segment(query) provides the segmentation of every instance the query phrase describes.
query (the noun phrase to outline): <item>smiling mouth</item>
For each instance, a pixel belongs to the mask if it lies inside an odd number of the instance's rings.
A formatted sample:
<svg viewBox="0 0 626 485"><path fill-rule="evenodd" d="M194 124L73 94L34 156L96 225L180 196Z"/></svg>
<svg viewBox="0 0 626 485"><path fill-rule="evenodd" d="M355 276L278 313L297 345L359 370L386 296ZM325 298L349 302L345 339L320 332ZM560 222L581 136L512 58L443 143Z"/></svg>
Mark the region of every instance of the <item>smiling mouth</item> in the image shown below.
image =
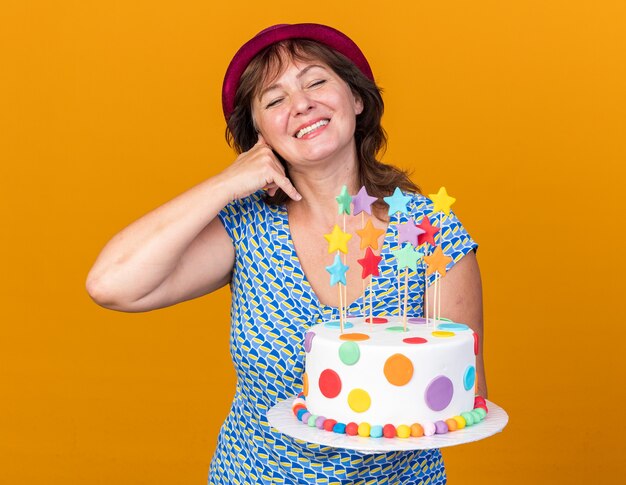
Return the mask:
<svg viewBox="0 0 626 485"><path fill-rule="evenodd" d="M329 119L325 119L316 122L298 131L295 135L296 138L299 139L303 137L305 135L314 131L319 128L328 124L330 120Z"/></svg>

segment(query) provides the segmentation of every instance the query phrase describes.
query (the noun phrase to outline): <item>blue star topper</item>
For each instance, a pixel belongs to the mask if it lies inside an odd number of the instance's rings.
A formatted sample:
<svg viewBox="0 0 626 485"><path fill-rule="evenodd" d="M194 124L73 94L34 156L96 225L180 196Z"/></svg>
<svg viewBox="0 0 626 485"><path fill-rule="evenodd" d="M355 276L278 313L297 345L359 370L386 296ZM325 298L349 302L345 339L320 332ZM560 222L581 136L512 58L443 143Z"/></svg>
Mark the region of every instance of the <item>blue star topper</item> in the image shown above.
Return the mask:
<svg viewBox="0 0 626 485"><path fill-rule="evenodd" d="M346 273L349 267L343 264L341 261L339 254L336 254L333 264L331 266L327 266L326 270L330 273L331 277L330 285L333 286L338 283L346 285Z"/></svg>
<svg viewBox="0 0 626 485"><path fill-rule="evenodd" d="M412 198L404 195L400 189L397 186L392 196L384 197L384 201L389 205L388 215L392 215L398 212L403 214L407 213L407 205Z"/></svg>

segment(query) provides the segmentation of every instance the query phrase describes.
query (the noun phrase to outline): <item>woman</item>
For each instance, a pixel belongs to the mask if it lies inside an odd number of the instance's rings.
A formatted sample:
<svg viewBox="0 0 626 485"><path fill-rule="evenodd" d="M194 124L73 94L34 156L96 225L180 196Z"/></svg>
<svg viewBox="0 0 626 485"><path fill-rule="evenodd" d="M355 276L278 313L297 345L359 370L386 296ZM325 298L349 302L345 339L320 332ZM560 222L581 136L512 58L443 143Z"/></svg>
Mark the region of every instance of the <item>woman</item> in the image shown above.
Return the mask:
<svg viewBox="0 0 626 485"><path fill-rule="evenodd" d="M231 350L237 372L237 387L231 411L222 428L208 479L211 484L250 483L362 483L385 476L390 483L445 483L443 462L439 450L389 453L375 456L299 443L271 429L265 415L272 405L302 390L303 336L308 326L339 315L336 288L330 288L325 267L330 263L323 237L336 221L336 196L345 184L353 195L364 185L371 196L389 196L396 186L411 194L408 217L419 219L433 208L403 172L374 159L386 141L380 122L384 107L368 63L358 47L340 31L319 24L275 25L258 34L238 51L225 74L222 101L227 122L227 138L239 154L231 166L131 224L106 245L88 276L87 289L96 302L108 308L131 312L152 310L204 295L230 283L232 295ZM447 277L441 283L442 308L446 317L468 323L482 337L481 284L472 241L453 215L445 220L447 238L457 236ZM348 258L347 290L348 312L359 313L362 305L358 240L352 237ZM398 314L397 299L383 296L382 289L393 282L378 277L373 284L383 314ZM379 200L374 207L375 225L395 237L398 222L386 216L386 204ZM410 314L421 315L423 295L415 290L410 296ZM350 217L347 222L347 233L361 228L361 218ZM394 265L387 244L382 249L383 264ZM479 392L487 394L479 355ZM422 282L414 287L423 288L423 272L412 276Z"/></svg>

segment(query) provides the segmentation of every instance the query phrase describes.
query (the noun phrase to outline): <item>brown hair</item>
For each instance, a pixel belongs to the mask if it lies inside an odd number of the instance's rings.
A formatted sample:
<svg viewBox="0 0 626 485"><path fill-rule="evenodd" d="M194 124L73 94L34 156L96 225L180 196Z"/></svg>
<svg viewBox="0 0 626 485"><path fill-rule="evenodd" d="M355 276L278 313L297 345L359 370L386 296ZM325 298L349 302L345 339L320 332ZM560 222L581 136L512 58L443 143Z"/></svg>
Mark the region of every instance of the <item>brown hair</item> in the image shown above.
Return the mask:
<svg viewBox="0 0 626 485"><path fill-rule="evenodd" d="M258 54L250 63L241 77L235 97L234 109L228 120L226 130L226 141L238 153L246 152L256 144L258 137L252 118L252 101L266 81L274 80L282 71L284 59L303 61L319 60L325 63L341 78L346 82L354 94L359 96L363 102L363 112L356 117L355 140L359 162L358 169L360 185L365 186L368 193L380 199L375 204L377 215L387 206L380 198L390 195L397 186L405 192L420 193L420 189L410 179L407 173L396 167L378 161L376 157L378 153L384 153L388 138L381 124L384 107L380 88L363 74L349 59L332 49L314 41L303 39L291 39L272 44ZM265 201L269 204L284 204L289 198L280 188L273 197L268 196ZM288 167L284 159L277 154L286 171Z"/></svg>

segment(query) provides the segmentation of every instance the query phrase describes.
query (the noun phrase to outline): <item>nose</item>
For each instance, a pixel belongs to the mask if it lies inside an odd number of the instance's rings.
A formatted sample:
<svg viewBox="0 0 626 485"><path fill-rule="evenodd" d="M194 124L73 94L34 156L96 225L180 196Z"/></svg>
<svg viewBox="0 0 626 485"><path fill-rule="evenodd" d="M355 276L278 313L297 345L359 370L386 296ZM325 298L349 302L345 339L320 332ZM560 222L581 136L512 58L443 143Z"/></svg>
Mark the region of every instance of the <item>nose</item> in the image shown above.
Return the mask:
<svg viewBox="0 0 626 485"><path fill-rule="evenodd" d="M307 114L315 105L315 101L302 90L298 90L292 94L292 115Z"/></svg>

